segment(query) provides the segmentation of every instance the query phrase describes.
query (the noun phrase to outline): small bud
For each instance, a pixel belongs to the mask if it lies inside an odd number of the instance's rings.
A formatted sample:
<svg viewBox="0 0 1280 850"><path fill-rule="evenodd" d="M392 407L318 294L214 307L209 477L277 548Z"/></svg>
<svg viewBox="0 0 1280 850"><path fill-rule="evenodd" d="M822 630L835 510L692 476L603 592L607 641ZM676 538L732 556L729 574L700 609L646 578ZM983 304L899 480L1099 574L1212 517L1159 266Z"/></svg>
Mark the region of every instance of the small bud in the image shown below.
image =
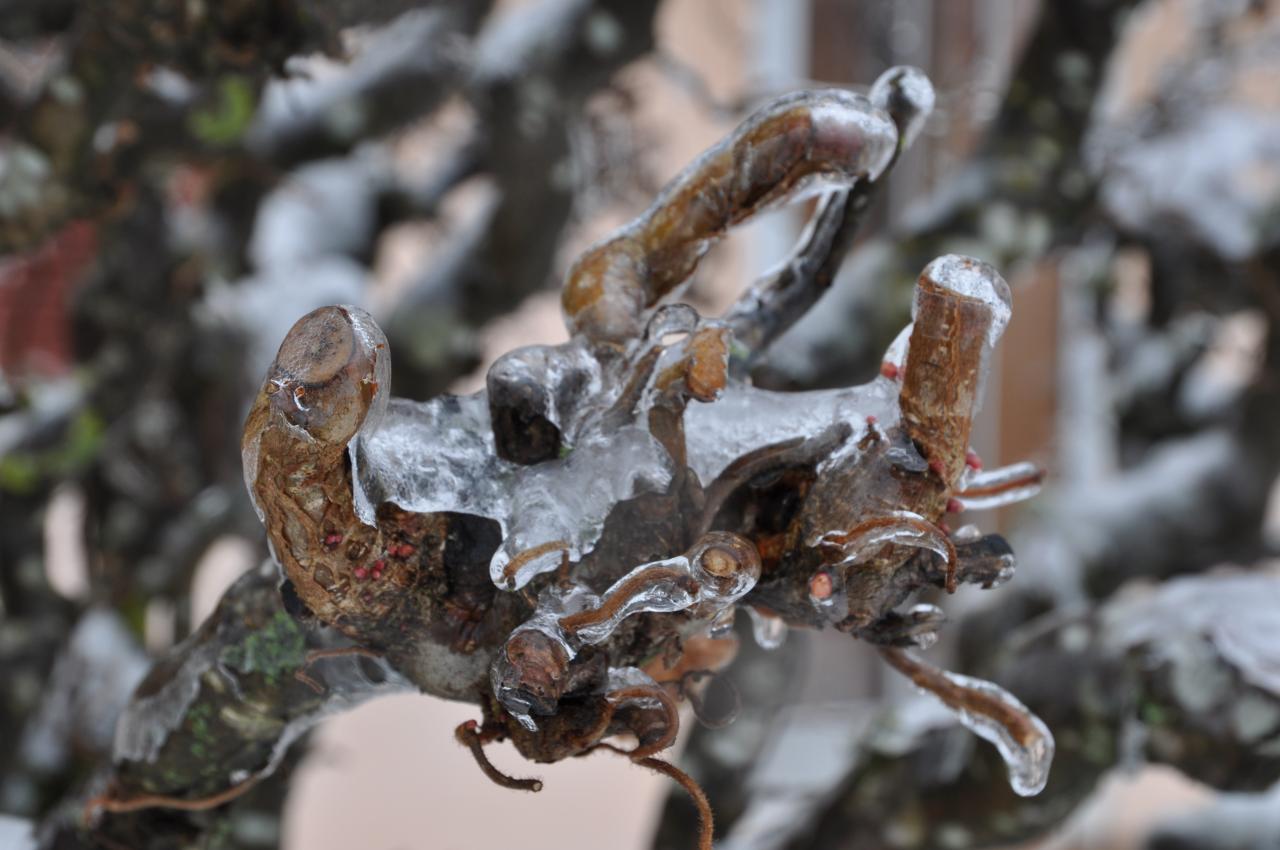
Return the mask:
<svg viewBox="0 0 1280 850"><path fill-rule="evenodd" d="M830 598L834 592L834 584L831 575L827 572L823 571L815 574L809 581L809 593L815 599L822 601Z"/></svg>

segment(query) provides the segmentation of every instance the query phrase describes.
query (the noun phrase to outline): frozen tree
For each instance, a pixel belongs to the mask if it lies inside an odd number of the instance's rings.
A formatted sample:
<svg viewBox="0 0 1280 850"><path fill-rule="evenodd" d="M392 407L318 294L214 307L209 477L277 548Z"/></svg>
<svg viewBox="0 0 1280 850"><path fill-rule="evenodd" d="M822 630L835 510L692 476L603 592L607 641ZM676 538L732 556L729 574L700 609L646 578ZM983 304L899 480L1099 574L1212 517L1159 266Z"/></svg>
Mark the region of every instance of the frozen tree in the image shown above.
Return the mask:
<svg viewBox="0 0 1280 850"><path fill-rule="evenodd" d="M1275 22L1262 3L1187 3L1188 45L1143 92L1125 86L1126 35L1170 3L1043 4L987 140L935 198L843 259L899 156L927 118L934 90L918 71L890 70L865 95L818 89L771 100L665 189L644 216L579 257L562 292L571 341L500 357L477 396L439 395L477 362L476 329L549 283L576 198L589 188L579 146L619 68L650 50L656 3L541 0L491 12L486 3L87 3L10 3L0 30L27 61L3 73L0 202L5 287L25 295L4 316L0 538L5 686L0 712L0 810L33 819L46 846L254 846L246 818L276 818L299 737L320 718L378 695L411 689L477 704L477 719L454 732L493 780L529 792L540 782L498 773L482 747L506 737L535 762L609 749L677 779L691 794L672 797L657 842L669 847L716 840L729 847L981 846L1042 834L1067 817L1108 767L1154 760L1233 794L1152 834L1151 848L1273 843L1277 729L1276 586L1262 521L1280 457L1276 410L1276 124L1248 84L1276 66ZM1031 266L1059 280L1064 327L1059 468L1008 543L944 516L1033 496L1042 474L1030 464L983 470L968 434L1010 295L996 267L1014 279ZM832 627L867 642L926 696L837 714L800 706L778 713L802 641L779 642L786 628ZM712 241L758 209L820 195L796 252L716 319L675 301ZM375 246L399 222L436 219L478 179L486 188L433 262L371 319L366 283ZM83 532L92 567L83 602L67 602L44 579L43 517L68 482L85 494ZM193 564L222 532L256 533L264 522L272 555L233 585L205 623L190 622L188 594ZM26 377L14 357L37 346L34 303L74 316L73 373L52 381ZM171 603L182 641L148 669L135 634L147 600ZM447 129L427 169L409 173L391 154L397 132L439 123ZM745 723L696 732L679 766L661 758L676 733L681 698L713 727L730 716L735 681ZM1149 268L1148 306L1137 315L1118 296L1135 256ZM940 628L958 647L954 674L923 661ZM236 450L242 415L265 362L272 361ZM914 323L895 306L894 288L913 284ZM1222 364L1243 334L1250 354Z"/></svg>

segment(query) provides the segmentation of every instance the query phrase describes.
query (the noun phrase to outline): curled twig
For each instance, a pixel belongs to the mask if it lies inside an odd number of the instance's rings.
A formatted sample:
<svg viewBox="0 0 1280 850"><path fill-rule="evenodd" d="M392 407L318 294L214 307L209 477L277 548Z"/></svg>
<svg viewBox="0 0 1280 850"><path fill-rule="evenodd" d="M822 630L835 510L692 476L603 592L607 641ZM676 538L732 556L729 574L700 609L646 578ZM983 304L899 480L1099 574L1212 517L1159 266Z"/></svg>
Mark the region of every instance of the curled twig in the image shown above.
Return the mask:
<svg viewBox="0 0 1280 850"><path fill-rule="evenodd" d="M468 720L458 726L455 731L455 738L470 750L476 762L486 777L499 786L510 789L537 792L542 791L543 783L539 778L514 778L500 771L488 758L483 749L483 745L488 740L475 720Z"/></svg>

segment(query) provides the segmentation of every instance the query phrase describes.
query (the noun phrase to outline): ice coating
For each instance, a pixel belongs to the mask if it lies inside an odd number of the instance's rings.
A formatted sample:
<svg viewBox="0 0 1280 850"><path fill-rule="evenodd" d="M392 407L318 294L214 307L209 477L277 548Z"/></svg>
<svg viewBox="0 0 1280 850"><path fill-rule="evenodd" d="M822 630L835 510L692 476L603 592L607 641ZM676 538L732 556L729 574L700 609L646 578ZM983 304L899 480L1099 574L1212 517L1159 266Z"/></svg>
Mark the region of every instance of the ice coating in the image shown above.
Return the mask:
<svg viewBox="0 0 1280 850"><path fill-rule="evenodd" d="M585 395L607 404L611 394L602 383L602 365L579 341L557 346L535 345L508 352L491 365L486 375L486 389L494 430L495 451L502 459L525 465L531 465L559 458L565 450L581 415L579 400Z"/></svg>
<svg viewBox="0 0 1280 850"><path fill-rule="evenodd" d="M684 415L689 464L704 485L710 484L736 459L751 450L800 438L814 438L834 425L846 424L853 430L845 445L856 444L866 430L868 416L874 417L880 428L890 427L898 421L897 386L882 376L868 385L840 390L801 392L775 392L739 384L729 386L714 404L689 405Z"/></svg>
<svg viewBox="0 0 1280 850"><path fill-rule="evenodd" d="M1043 471L1036 465L1028 461L988 470L967 470L954 497L965 510L984 510L998 508L1034 497L1042 489Z"/></svg>
<svg viewBox="0 0 1280 850"><path fill-rule="evenodd" d="M775 650L782 646L786 639L788 632L788 628L784 620L780 617L765 614L753 607L748 606L746 609L751 621L753 637L759 647L766 650Z"/></svg>
<svg viewBox="0 0 1280 850"><path fill-rule="evenodd" d="M556 568L561 560L533 559L522 568L509 574L506 567L521 553L554 541L564 541L568 557L575 560L590 551L598 539L610 510L619 502L647 492L661 492L667 487L673 473L671 458L648 431L638 426L625 426L575 446L564 461L520 468L508 491L512 494L509 517L499 518L508 533L490 565L491 578L505 589L519 589L536 575Z"/></svg>
<svg viewBox="0 0 1280 850"><path fill-rule="evenodd" d="M130 701L117 724L113 745L113 759L118 762L123 761L153 762L172 732L180 725L187 710L200 692L200 676L216 664L216 650L212 648L197 648L185 659L179 671L156 692ZM185 646L194 646L198 635L194 634L174 650L181 653Z"/></svg>
<svg viewBox="0 0 1280 850"><path fill-rule="evenodd" d="M892 364L900 369L905 366L909 349L910 337L914 327L913 323L908 323L899 333L888 347L882 359L882 363Z"/></svg>
<svg viewBox="0 0 1280 850"><path fill-rule="evenodd" d="M696 607L696 617L713 623L720 614L748 593L759 578L761 570L760 559L754 547L740 536L724 532L712 532L704 536L688 555L641 565L621 578L605 592L597 609L562 618L558 623L569 635L584 644L597 644L608 638L624 619L638 613L672 613Z"/></svg>
<svg viewBox="0 0 1280 850"><path fill-rule="evenodd" d="M580 644L571 638L560 626L560 618L598 607L601 599L582 585L573 584L566 587L552 587L543 590L538 599L538 605L533 616L515 629L508 639L508 644L523 632L536 632L546 637L554 648L558 648L565 663L573 660L580 648ZM513 679L509 659L504 662L504 653L500 653L490 668L491 685L494 695L509 714L527 730L535 731L539 728L533 717L533 703Z"/></svg>
<svg viewBox="0 0 1280 850"><path fill-rule="evenodd" d="M897 130L889 115L868 97L841 88L793 92L779 97L756 110L725 141L706 151L672 180L637 223L665 206L697 180L710 164L736 147L750 156L760 154L754 149L741 146L765 125L791 113L807 112L810 120L809 137L804 148L796 153L810 163L809 168L815 173L829 172L831 180L848 183L857 178L873 180L879 177L891 162L898 140ZM738 170L744 180L751 171L750 166Z"/></svg>
<svg viewBox="0 0 1280 850"><path fill-rule="evenodd" d="M921 131L934 106L936 98L934 88L924 72L914 66L895 66L882 73L873 84L869 94L871 102L888 113L899 127L899 147L904 148L912 144Z"/></svg>
<svg viewBox="0 0 1280 850"><path fill-rule="evenodd" d="M583 644L597 644L608 638L626 618L639 613L671 613L689 608L697 601L696 585L692 580L692 569L688 558L680 557L639 566L623 577L607 590L602 598L600 609L610 611L608 616L572 629L571 633ZM561 626L566 627L563 619Z"/></svg>
<svg viewBox="0 0 1280 850"><path fill-rule="evenodd" d="M391 355L385 334L368 312L353 305L343 305L342 309L346 311L354 334L365 351L373 354L374 366L373 374L364 380L373 385L375 391L372 401L361 428L362 432L372 431L378 427L383 419L389 403L390 395Z"/></svg>
<svg viewBox="0 0 1280 850"><path fill-rule="evenodd" d="M646 696L645 692L654 693L660 686L654 679L637 667L612 667L608 670L603 690L610 702L618 706L632 706L649 709L661 708L661 703L653 696Z"/></svg>
<svg viewBox="0 0 1280 850"><path fill-rule="evenodd" d="M882 649L882 656L896 669L908 677L923 692L937 699L952 712L965 727L995 745L1007 766L1011 788L1021 796L1035 796L1046 786L1055 750L1054 738L1045 724L1015 697L994 683L938 669L902 650Z"/></svg>
<svg viewBox="0 0 1280 850"><path fill-rule="evenodd" d="M930 550L954 563L955 557L954 546L942 529L918 514L907 511L895 511L883 516L868 520L848 531L830 531L813 540L811 545L828 547L838 550L843 557L841 565L856 563L874 554L885 544L903 545Z"/></svg>
<svg viewBox="0 0 1280 850"><path fill-rule="evenodd" d="M474 658L456 692L483 703L483 720L458 732L484 767L481 744L507 736L527 756L549 761L590 751L602 736L634 722L637 760L670 744L684 675L717 669L738 644L726 636L737 603L747 597L758 642L779 645L787 624L835 624L880 646L926 646L940 618L935 608L897 609L912 590L939 580L932 560L909 550L920 547L944 556L952 589L959 559L937 521L962 475L983 355L1008 320L1008 289L990 267L967 258L941 257L918 283L917 324L903 331L885 356L880 374L864 387L793 394L757 390L746 380L752 361L826 291L879 178L922 125L933 91L915 69L892 69L867 98L842 92L808 92L775 100L679 176L639 220L588 251L574 266L563 300L573 338L563 346L534 346L509 353L489 370L484 394L389 404L383 417L374 403L350 443L325 430L318 449L273 429L261 460L281 459L259 482L269 514L306 500L315 511L269 522L268 534L297 545L286 568L314 614L371 646L396 646L393 657L430 692L444 668ZM832 187L794 261L723 320L703 319L692 306L669 304L714 240L761 209ZM1000 714L994 696L937 673L973 722ZM999 568L1000 547L989 541L966 550L965 577L987 581ZM752 541L708 529L738 527L768 552L772 580L757 589L761 561ZM371 329L353 321L356 348L380 347ZM487 559L497 594L472 569L477 550ZM476 690L486 669L501 711ZM309 477L307 499L297 500L296 471ZM1035 742L1006 721L1010 742ZM386 371L370 372L369 383L384 386ZM352 473L354 506L343 489ZM845 569L875 558L875 568Z"/></svg>
<svg viewBox="0 0 1280 850"><path fill-rule="evenodd" d="M596 244L581 255L570 270L561 300L571 333L618 345L642 335L645 312L676 292L688 280L707 251L731 227L776 204L796 201L815 193L877 179L892 162L898 148L898 131L891 117L864 96L835 89L798 92L780 97L761 107L722 142L708 150L668 184L648 210L609 239Z"/></svg>
<svg viewBox="0 0 1280 850"><path fill-rule="evenodd" d="M935 645L938 639L937 627L946 620L945 613L937 606L925 603L913 605L907 612L907 618L925 627L913 630L912 637L915 646L920 649L925 650Z"/></svg>
<svg viewBox="0 0 1280 850"><path fill-rule="evenodd" d="M384 414L389 398L390 355L384 334L367 312L351 304L317 308L298 319L284 338L264 384L261 399L275 398L279 400L265 412L275 425L290 431L299 442L314 443L320 440L346 441L358 430L376 428ZM260 464L261 428L247 429L241 447L243 475L250 498L260 520L266 521L256 488Z"/></svg>
<svg viewBox="0 0 1280 850"><path fill-rule="evenodd" d="M519 589L537 574L559 567L562 557L579 558L595 545L609 511L620 501L666 488L672 473L670 457L652 435L639 426L625 425L605 434L590 435L560 460L529 466L504 461L495 454L488 404L483 394L462 397L444 396L422 404L397 398L391 402L380 426L361 435L351 446L356 511L364 522L374 525L376 505L386 501L413 512L462 512L498 520L505 536L490 565L491 578L504 589ZM540 557L527 558L519 569L507 576L507 566L523 552L533 551L546 546Z"/></svg>
<svg viewBox="0 0 1280 850"><path fill-rule="evenodd" d="M229 652L230 647L207 627L192 634L173 650L183 662L165 675L159 687L150 688L145 680L117 722L113 747L113 761L155 762L170 737L187 719L187 712L207 688L226 689L239 695L244 689L244 676L261 672ZM308 676L326 693L326 699L314 709L291 719L274 746L270 763L258 772L259 777L269 774L294 739L324 717L349 708L374 696L408 690L410 683L381 659L364 662L377 664L382 674L377 682L368 678L359 664L348 658L315 665L307 670ZM276 566L270 559L241 578L241 582L269 582L273 590L276 583ZM224 622L216 628L219 634L231 631L234 627ZM231 777L230 785L240 781Z"/></svg>
<svg viewBox="0 0 1280 850"><path fill-rule="evenodd" d="M848 594L844 571L837 569L824 569L813 574L809 579L808 586L809 590L808 597L809 603L822 613L823 618L830 624L844 620L849 615Z"/></svg>
<svg viewBox="0 0 1280 850"><path fill-rule="evenodd" d="M1055 750L1053 735L1046 725L1012 694L991 682L945 671L943 675L955 686L983 696L1001 704L1011 712L1024 714L1033 731L1029 735L1024 732L1020 735L996 716L962 707L952 707L959 720L973 732L996 746L1007 766L1011 788L1021 796L1033 796L1041 792L1046 785Z"/></svg>
<svg viewBox="0 0 1280 850"><path fill-rule="evenodd" d="M974 258L953 254L949 254L937 258L928 264L920 277L931 281L938 286L966 298L986 304L992 311L992 323L988 332L988 345L994 346L1006 328L1012 313L1012 296L1008 285L1000 274L990 265ZM913 317L918 306L920 295L918 291L917 296L917 306L913 308Z"/></svg>
<svg viewBox="0 0 1280 850"><path fill-rule="evenodd" d="M488 404L480 394L469 396L443 396L424 403L397 398L391 401L379 428L363 433L349 446L355 485L355 506L361 521L374 526L376 505L388 501L410 511L459 511L504 520L509 512L508 480L519 468L501 461L492 450Z"/></svg>
<svg viewBox="0 0 1280 850"><path fill-rule="evenodd" d="M580 585L552 585L541 592L534 615L515 630L490 670L495 697L520 724L531 731L536 730L533 699L529 695L530 676L554 684L541 687L545 691L568 679L568 668L583 647L604 643L628 617L643 613L671 614L686 611L704 631L723 626L724 614L754 586L760 575L761 563L754 546L736 534L715 531L704 535L687 554L641 565L621 577L599 597ZM519 659L512 658L511 645L520 635L538 631L550 642L527 653L522 646ZM543 700L556 698L556 694L544 694Z"/></svg>

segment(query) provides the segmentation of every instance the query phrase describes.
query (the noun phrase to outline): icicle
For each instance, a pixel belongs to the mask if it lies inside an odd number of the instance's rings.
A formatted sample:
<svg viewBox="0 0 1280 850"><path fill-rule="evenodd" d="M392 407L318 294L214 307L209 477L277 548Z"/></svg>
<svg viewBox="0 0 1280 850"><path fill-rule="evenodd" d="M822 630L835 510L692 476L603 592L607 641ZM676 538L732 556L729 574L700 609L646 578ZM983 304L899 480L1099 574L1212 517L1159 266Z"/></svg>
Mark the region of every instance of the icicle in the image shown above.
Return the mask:
<svg viewBox="0 0 1280 850"><path fill-rule="evenodd" d="M786 640L788 628L784 620L780 617L764 614L753 607L747 607L747 611L752 623L752 633L757 645L766 650L774 650L780 647Z"/></svg>
<svg viewBox="0 0 1280 850"><path fill-rule="evenodd" d="M993 509L1025 500L1037 495L1042 488L1043 471L1033 463L1023 462L990 470L969 470L961 481L954 497L965 510L980 510Z"/></svg>
<svg viewBox="0 0 1280 850"><path fill-rule="evenodd" d="M921 690L940 700L967 728L996 746L1007 766L1011 788L1020 796L1035 796L1045 787L1055 751L1054 739L1047 726L1022 703L1002 688L990 682L941 670L899 649L885 648L880 651L888 663L911 680Z"/></svg>

